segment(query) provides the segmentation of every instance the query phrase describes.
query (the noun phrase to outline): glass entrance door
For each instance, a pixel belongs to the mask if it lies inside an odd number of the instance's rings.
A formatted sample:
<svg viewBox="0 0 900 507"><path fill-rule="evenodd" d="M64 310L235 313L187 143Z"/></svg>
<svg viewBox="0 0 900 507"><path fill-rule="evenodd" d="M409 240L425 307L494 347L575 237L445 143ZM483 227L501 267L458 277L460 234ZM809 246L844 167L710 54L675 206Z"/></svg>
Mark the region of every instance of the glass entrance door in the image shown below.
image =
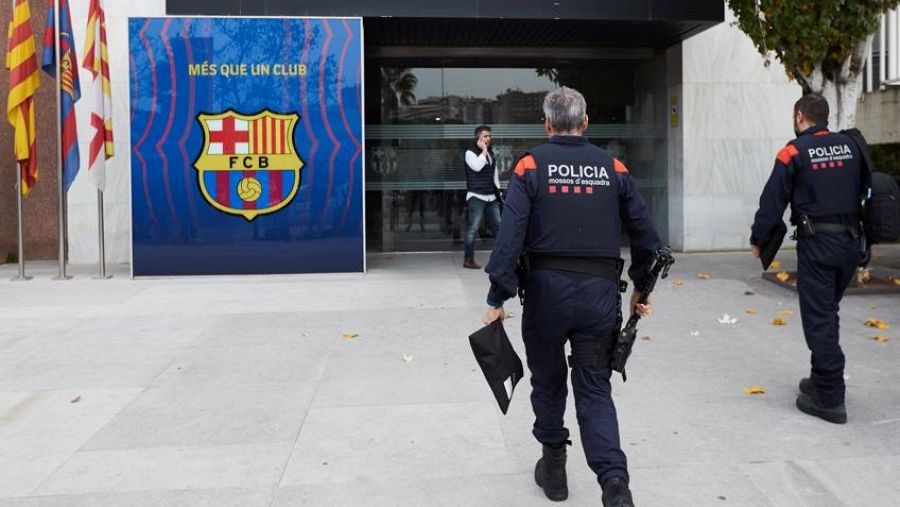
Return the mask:
<svg viewBox="0 0 900 507"><path fill-rule="evenodd" d="M464 152L473 144L475 128L483 124L491 127L501 186L505 188L515 162L530 148L546 141L542 105L545 94L561 85L573 86L586 96L591 125L587 133L592 142L609 150L630 167L662 233L666 232L666 134L665 65L660 60L645 62L624 62L574 68L464 68L371 66L367 76L366 177L368 246L371 251L462 251L462 238L466 226ZM493 239L483 226L477 238L476 249L491 249Z"/></svg>

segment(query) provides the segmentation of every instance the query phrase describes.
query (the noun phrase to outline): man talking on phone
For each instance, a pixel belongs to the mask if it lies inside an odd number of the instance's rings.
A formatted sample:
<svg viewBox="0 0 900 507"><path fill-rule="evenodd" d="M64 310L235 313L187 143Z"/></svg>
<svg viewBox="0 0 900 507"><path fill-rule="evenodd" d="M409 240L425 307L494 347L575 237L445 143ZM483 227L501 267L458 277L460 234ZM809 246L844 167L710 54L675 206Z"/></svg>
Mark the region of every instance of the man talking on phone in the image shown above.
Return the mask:
<svg viewBox="0 0 900 507"><path fill-rule="evenodd" d="M500 193L499 174L496 165L496 160L492 148L492 136L490 127L483 125L475 128L473 145L466 150L465 157L465 169L467 188L466 202L468 222L464 240L464 260L463 267L469 269L480 269L474 258L475 241L477 232L481 225L483 218L487 216L488 225L496 238L499 231L501 218L499 197Z"/></svg>

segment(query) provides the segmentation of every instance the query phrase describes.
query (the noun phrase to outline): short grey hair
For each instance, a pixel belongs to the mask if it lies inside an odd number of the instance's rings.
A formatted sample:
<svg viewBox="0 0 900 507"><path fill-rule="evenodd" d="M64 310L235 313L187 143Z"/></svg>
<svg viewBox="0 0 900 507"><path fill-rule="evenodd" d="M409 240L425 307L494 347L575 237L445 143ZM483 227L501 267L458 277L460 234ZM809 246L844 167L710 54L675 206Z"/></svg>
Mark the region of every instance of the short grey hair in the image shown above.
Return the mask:
<svg viewBox="0 0 900 507"><path fill-rule="evenodd" d="M586 102L584 96L575 89L563 86L556 90L549 92L544 99L543 111L553 130L562 133L574 133L582 126L586 113Z"/></svg>

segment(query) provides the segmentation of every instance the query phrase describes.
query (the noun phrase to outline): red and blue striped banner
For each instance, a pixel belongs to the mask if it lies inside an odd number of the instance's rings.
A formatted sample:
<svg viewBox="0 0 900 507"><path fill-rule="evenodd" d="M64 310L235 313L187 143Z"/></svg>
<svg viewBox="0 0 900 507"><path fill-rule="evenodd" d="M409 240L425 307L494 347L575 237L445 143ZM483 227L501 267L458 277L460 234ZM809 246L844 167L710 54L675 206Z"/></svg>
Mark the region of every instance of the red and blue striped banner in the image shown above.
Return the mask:
<svg viewBox="0 0 900 507"><path fill-rule="evenodd" d="M41 68L55 79L59 71L61 140L64 189L68 191L79 172L80 164L75 104L81 98L81 91L78 70L78 61L73 36L71 19L68 0L59 0L60 19L59 26L59 48L60 62L56 63L56 52L55 9L54 0L48 0L47 15L44 36L44 49Z"/></svg>

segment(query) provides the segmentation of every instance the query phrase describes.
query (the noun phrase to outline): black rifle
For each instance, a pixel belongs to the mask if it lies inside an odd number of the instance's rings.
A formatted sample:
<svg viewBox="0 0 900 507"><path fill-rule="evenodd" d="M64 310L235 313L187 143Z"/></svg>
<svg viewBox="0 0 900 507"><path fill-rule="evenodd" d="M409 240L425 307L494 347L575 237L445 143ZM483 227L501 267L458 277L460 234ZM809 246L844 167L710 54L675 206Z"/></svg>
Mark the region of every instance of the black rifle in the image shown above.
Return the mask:
<svg viewBox="0 0 900 507"><path fill-rule="evenodd" d="M622 374L623 382L627 380L625 369L625 365L631 353L636 339L637 325L641 317L637 313L633 313L620 333L612 353L611 367ZM640 292L639 304L646 304L650 294L653 290L659 277L665 279L668 275L669 270L675 261L669 247L664 247L656 252L653 265Z"/></svg>

